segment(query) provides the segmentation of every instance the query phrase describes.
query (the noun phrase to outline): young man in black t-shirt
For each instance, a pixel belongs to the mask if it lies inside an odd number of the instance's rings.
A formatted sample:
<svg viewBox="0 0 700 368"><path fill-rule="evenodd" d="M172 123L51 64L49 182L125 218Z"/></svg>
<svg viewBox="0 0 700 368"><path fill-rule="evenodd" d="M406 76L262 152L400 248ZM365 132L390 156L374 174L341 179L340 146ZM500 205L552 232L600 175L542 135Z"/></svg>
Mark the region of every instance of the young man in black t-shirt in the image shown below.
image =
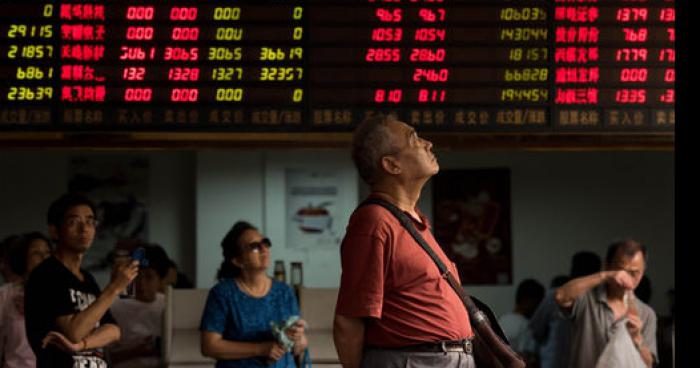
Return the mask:
<svg viewBox="0 0 700 368"><path fill-rule="evenodd" d="M25 321L28 340L37 358L37 367L94 368L105 368L110 366L103 347L120 339L120 330L108 309L138 273L138 261L122 266L114 271L110 282L102 293L91 273L80 268L83 257L93 243L97 223L94 204L82 195L68 193L52 203L48 213L49 232L56 245L56 253L34 269L25 286Z"/></svg>

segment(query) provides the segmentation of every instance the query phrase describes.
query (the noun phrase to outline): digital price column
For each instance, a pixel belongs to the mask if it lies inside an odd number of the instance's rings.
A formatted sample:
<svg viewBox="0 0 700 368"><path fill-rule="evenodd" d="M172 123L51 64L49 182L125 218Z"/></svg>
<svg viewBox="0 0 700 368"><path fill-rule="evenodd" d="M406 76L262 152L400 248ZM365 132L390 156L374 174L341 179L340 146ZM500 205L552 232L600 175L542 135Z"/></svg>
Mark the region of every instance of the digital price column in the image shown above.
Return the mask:
<svg viewBox="0 0 700 368"><path fill-rule="evenodd" d="M673 1L653 0L627 1L623 0L601 3L595 1L579 2L575 4L561 0L556 0L555 5L555 53L556 77L555 81L556 95L553 120L557 129L592 130L647 130L672 129L675 122L674 104L675 60L675 30L674 26L675 12Z"/></svg>
<svg viewBox="0 0 700 368"><path fill-rule="evenodd" d="M510 2L506 1L421 1L401 2L368 0L365 5L345 6L313 4L309 46L313 51L311 58L312 123L317 124L342 124L346 112L341 106L353 106L350 121L356 122L379 112L394 112L409 123L431 129L481 130L490 129L520 129L524 127L542 129L546 127L549 92L547 6L543 1Z"/></svg>
<svg viewBox="0 0 700 368"><path fill-rule="evenodd" d="M0 29L6 41L0 48L4 60L0 65L0 72L6 81L0 88L0 125L46 125L51 122L52 114L50 104L56 92L53 83L54 77L57 72L52 61L58 51L53 42L56 32L52 20L56 7L52 2L36 2L29 4L14 3L9 5L14 11L23 12L27 15L21 18L0 16L2 23Z"/></svg>
<svg viewBox="0 0 700 368"><path fill-rule="evenodd" d="M301 125L306 104L304 87L305 81L305 7L301 1L281 1L257 5L253 2L234 2L211 7L209 22L213 25L206 53L207 77L212 87L209 98L215 106L207 109L208 123L213 124L235 124L246 123L254 129L275 126L283 129Z"/></svg>
<svg viewBox="0 0 700 368"><path fill-rule="evenodd" d="M504 84L500 91L500 96L497 97L501 104L495 111L495 121L496 127L506 129L531 130L540 130L548 127L547 108L550 97L549 83L551 75L548 65L550 53L548 47L550 36L548 25L549 18L548 9L545 2L540 1L532 2L505 2L500 9L497 21L500 26L498 30L498 39L507 48L508 56L503 69L501 80Z"/></svg>

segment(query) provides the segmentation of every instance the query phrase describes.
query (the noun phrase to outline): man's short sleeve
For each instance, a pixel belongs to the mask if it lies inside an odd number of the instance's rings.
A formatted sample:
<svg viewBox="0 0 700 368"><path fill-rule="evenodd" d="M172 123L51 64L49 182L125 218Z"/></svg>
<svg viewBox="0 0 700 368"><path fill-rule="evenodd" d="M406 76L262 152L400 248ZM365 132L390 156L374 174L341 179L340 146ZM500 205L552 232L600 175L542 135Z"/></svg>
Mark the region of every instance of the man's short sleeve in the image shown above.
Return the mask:
<svg viewBox="0 0 700 368"><path fill-rule="evenodd" d="M644 345L648 348L650 352L653 356L655 362L658 363L659 361L657 347L656 333L657 329L657 318L654 312L650 311L647 318L643 321L642 336Z"/></svg>
<svg viewBox="0 0 700 368"><path fill-rule="evenodd" d="M336 314L356 318L369 317L380 318L382 313L386 266L388 255L386 242L378 236L364 231L354 235L349 229L341 247L341 257L342 271L339 294L336 309Z"/></svg>
<svg viewBox="0 0 700 368"><path fill-rule="evenodd" d="M559 306L559 313L563 318L571 320L576 320L581 314L585 307L588 302L587 300L589 297L590 292L587 292L580 295L574 300L572 305L570 308L566 308Z"/></svg>
<svg viewBox="0 0 700 368"><path fill-rule="evenodd" d="M223 335L226 325L226 319L228 314L228 307L219 289L215 287L211 289L208 295L201 321L200 327L200 331L207 332L215 332Z"/></svg>
<svg viewBox="0 0 700 368"><path fill-rule="evenodd" d="M28 280L25 287L25 323L28 340L33 349L40 349L42 340L55 323L57 317L77 313L72 298L69 284L65 277L53 267L54 259L48 259L33 271Z"/></svg>

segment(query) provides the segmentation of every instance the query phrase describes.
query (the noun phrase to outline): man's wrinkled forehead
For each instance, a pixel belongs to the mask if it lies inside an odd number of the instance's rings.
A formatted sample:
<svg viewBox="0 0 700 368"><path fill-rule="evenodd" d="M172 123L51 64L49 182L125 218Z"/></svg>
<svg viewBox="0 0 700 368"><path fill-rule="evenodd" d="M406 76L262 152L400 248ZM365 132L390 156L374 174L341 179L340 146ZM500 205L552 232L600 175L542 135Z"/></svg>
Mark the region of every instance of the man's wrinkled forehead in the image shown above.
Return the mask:
<svg viewBox="0 0 700 368"><path fill-rule="evenodd" d="M409 141L412 135L416 132L414 128L408 124L397 120L393 120L389 122L390 129L392 132L392 137L395 144L403 145Z"/></svg>

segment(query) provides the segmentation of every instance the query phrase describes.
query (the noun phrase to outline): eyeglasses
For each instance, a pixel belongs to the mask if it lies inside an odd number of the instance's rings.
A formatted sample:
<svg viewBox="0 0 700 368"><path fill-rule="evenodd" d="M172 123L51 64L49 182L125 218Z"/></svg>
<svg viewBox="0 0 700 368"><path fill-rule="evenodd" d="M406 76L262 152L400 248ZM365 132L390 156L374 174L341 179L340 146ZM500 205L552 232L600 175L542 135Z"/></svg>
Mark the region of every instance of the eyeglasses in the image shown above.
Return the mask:
<svg viewBox="0 0 700 368"><path fill-rule="evenodd" d="M269 249L271 246L271 242L268 238L264 238L261 240L256 242L252 242L247 245L247 247L248 251L257 252L263 251L262 250L262 248L265 247Z"/></svg>
<svg viewBox="0 0 700 368"><path fill-rule="evenodd" d="M89 218L85 220L82 220L76 217L71 217L66 220L66 224L71 227L75 227L79 225L90 227L96 227L99 225L99 221L93 218Z"/></svg>

